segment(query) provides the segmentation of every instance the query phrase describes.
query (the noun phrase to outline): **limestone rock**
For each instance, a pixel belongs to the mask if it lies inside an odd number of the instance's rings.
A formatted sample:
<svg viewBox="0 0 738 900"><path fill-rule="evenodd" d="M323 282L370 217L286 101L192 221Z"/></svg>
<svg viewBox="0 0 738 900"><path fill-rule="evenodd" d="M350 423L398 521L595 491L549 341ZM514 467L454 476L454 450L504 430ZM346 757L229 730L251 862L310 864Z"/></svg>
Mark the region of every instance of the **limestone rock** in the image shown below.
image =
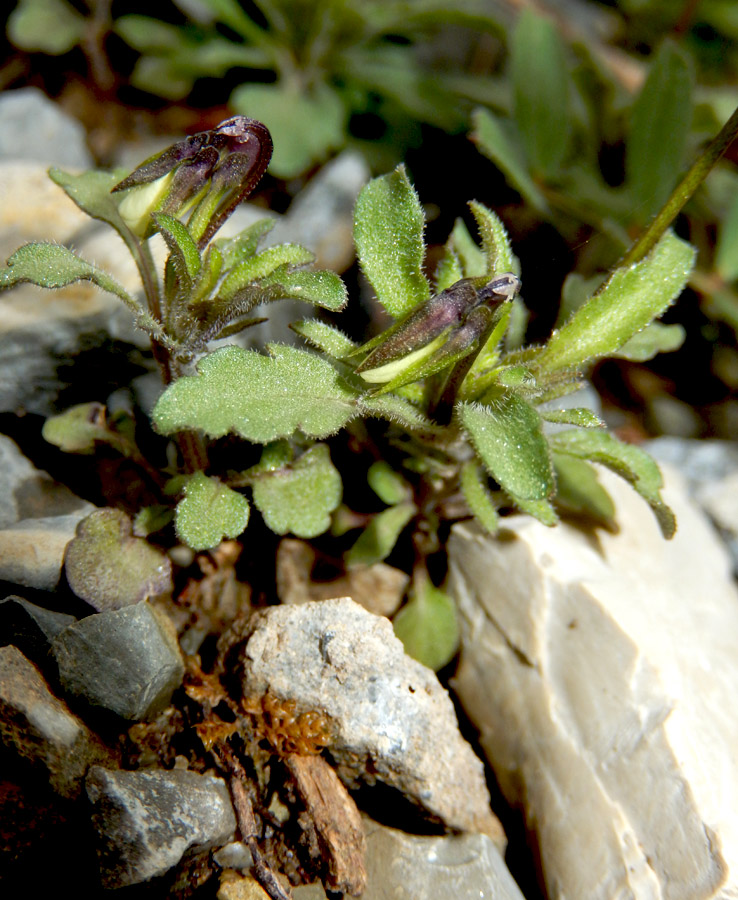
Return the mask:
<svg viewBox="0 0 738 900"><path fill-rule="evenodd" d="M482 764L460 735L452 702L432 671L406 655L388 619L373 615L346 597L293 606L270 607L256 614L250 622L250 634L243 650L243 689L245 697L259 697L268 692L280 699L294 700L298 709L318 710L330 717L336 733L329 749L332 757L339 763L339 772L346 780L378 779L402 791L409 798L453 829L487 832L503 844L501 827L491 812Z"/></svg>
<svg viewBox="0 0 738 900"><path fill-rule="evenodd" d="M54 590L60 578L64 553L67 545L74 536L77 525L94 507L89 503L78 512L60 516L25 519L0 531L0 579L26 587L48 590Z"/></svg>
<svg viewBox="0 0 738 900"><path fill-rule="evenodd" d="M464 628L463 653L455 685L509 802L522 805L536 834L549 896L571 900L732 898L738 894L738 767L734 749L738 744L738 596L726 553L706 519L689 501L677 473L670 473L664 497L677 513L678 531L672 542L664 541L646 504L621 480L602 472L602 480L616 501L620 534L588 533L565 524L550 530L531 518L512 517L496 541L466 522L454 528L450 543L451 584L458 600Z"/></svg>
<svg viewBox="0 0 738 900"><path fill-rule="evenodd" d="M140 883L164 874L181 860L185 854L193 855L225 843L232 837L236 824L227 786L222 779L185 770L144 769L136 771L112 771L96 765L87 776L87 792L93 807L92 819L99 837L99 853L102 887L109 889Z"/></svg>
<svg viewBox="0 0 738 900"><path fill-rule="evenodd" d="M26 87L4 92L0 98L0 158L38 160L63 167L85 168L93 164L92 156L87 146L85 132L81 123L67 114L41 91L33 87Z"/></svg>
<svg viewBox="0 0 738 900"><path fill-rule="evenodd" d="M18 754L32 762L42 764L48 772L49 781L54 790L64 797L75 798L83 790L85 774L90 766L97 763L112 764L112 755L78 717L72 714L63 702L53 695L37 668L14 646L0 647L0 737L6 746L13 747Z"/></svg>
<svg viewBox="0 0 738 900"><path fill-rule="evenodd" d="M145 601L135 605L91 615L64 629L53 642L52 650L58 666L61 683L67 692L82 697L91 705L103 707L126 719L137 720L153 716L167 705L173 692L183 680L184 666L174 632L164 614L157 611Z"/></svg>
<svg viewBox="0 0 738 900"><path fill-rule="evenodd" d="M12 644L33 660L39 662L46 658L52 641L62 630L75 621L74 616L50 610L29 602L20 596L11 595L0 601L0 645Z"/></svg>

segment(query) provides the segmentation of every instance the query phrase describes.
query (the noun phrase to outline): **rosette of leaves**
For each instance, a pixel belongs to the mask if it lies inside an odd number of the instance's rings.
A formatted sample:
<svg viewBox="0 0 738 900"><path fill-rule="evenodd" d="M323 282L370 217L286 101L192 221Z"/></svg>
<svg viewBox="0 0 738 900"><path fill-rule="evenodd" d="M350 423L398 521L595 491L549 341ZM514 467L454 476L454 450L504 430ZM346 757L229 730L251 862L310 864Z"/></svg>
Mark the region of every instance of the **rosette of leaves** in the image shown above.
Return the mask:
<svg viewBox="0 0 738 900"><path fill-rule="evenodd" d="M355 239L359 261L383 308L397 320L383 335L358 348L333 326L311 319L294 326L313 350L270 345L268 355L234 348L220 349L200 362L197 375L179 379L161 397L153 413L156 427L165 434L195 428L214 438L232 431L253 442L323 440L359 417L380 417L390 422L388 436L404 451L406 473L415 496L400 496L373 519L348 555L348 563L368 563L387 556L401 531L412 522L437 523L462 495L467 507L490 533L498 530L500 509L515 507L551 525L557 521L556 502L559 488L572 480L597 485L591 463L603 464L627 479L651 506L666 536L674 532L674 516L660 497L661 477L657 466L641 449L622 443L605 431L600 420L588 410L544 411L541 404L576 390L586 365L599 358L625 352L632 341L638 342L684 287L695 258L692 247L668 231L642 263L616 270L544 345L522 348L509 346L517 298L516 263L502 222L479 202L470 204L481 235L481 248L459 224L449 239L433 287L424 275L423 213L417 196L402 167L369 183L359 196L355 216ZM602 489L592 487L590 509L603 518ZM546 434L544 420L569 425L569 430Z"/></svg>

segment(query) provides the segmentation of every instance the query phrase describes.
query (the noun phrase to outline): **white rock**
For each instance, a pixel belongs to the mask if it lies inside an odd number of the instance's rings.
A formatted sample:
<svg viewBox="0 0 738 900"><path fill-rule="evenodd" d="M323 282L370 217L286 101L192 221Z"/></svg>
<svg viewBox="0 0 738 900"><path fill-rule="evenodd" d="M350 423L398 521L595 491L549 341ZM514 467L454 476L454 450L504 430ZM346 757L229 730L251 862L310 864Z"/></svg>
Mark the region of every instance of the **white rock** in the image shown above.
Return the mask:
<svg viewBox="0 0 738 900"><path fill-rule="evenodd" d="M85 130L80 122L65 113L61 107L50 99L41 91L33 87L26 87L6 92L0 98L0 157L42 160L48 164L81 168L92 165L92 156L87 146Z"/></svg>
<svg viewBox="0 0 738 900"><path fill-rule="evenodd" d="M536 831L549 897L571 900L736 898L738 894L738 714L738 593L729 573L729 560L706 518L688 501L681 480L670 472L665 497L677 514L680 529L672 542L663 540L645 503L624 483L604 472L602 479L617 502L620 534L588 533L565 524L550 530L530 518L516 517L506 521L507 531L495 541L467 523L455 527L450 544L452 580L464 623L464 650L455 686L509 801L525 807L530 827Z"/></svg>

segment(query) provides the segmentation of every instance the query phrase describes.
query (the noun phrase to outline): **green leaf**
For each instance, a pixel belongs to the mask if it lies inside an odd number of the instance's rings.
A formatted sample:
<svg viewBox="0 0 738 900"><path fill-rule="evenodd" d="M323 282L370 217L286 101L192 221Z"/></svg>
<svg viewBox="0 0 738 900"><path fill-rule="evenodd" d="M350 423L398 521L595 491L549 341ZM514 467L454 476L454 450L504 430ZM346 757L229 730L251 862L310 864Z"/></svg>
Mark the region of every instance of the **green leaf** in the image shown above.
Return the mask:
<svg viewBox="0 0 738 900"><path fill-rule="evenodd" d="M522 11L514 31L511 44L511 66L514 114L532 170L549 176L556 175L568 151L571 125L568 95L568 76L564 46L553 23L527 8Z"/></svg>
<svg viewBox="0 0 738 900"><path fill-rule="evenodd" d="M523 152L519 146L515 135L509 133L510 127L506 128L500 120L487 110L476 109L473 116L474 129L472 137L482 153L490 159L506 177L511 186L516 189L527 202L543 215L549 215L548 205L544 195L537 186L522 163Z"/></svg>
<svg viewBox="0 0 738 900"><path fill-rule="evenodd" d="M298 266L308 264L314 260L314 256L311 252L296 244L281 244L269 247L255 256L246 259L235 267L224 279L219 291L219 299L228 300L232 298L241 290L251 283L264 279L283 266Z"/></svg>
<svg viewBox="0 0 738 900"><path fill-rule="evenodd" d="M317 271L304 271L277 273L264 279L263 284L270 286L278 286L283 297L302 301L316 305L334 312L341 311L346 305L348 297L346 286L340 277L335 273L325 270Z"/></svg>
<svg viewBox="0 0 738 900"><path fill-rule="evenodd" d="M731 282L738 278L738 191L732 199L727 213L722 222L715 251L715 269L724 281Z"/></svg>
<svg viewBox="0 0 738 900"><path fill-rule="evenodd" d="M484 252L476 244L462 219L458 218L455 223L448 242L450 247L458 257L463 271L462 277L476 278L485 276L487 272L487 266Z"/></svg>
<svg viewBox="0 0 738 900"><path fill-rule="evenodd" d="M401 640L407 654L436 672L451 661L459 648L460 636L458 621L454 601L446 592L434 586L427 577L415 580L408 601L394 618L393 625L396 636Z"/></svg>
<svg viewBox="0 0 738 900"><path fill-rule="evenodd" d="M223 252L224 264L227 269L233 268L240 263L254 255L261 241L274 227L277 219L271 218L264 218L255 222L235 236L230 238L218 238L213 243Z"/></svg>
<svg viewBox="0 0 738 900"><path fill-rule="evenodd" d="M166 527L173 520L175 511L171 507L160 504L151 504L153 505L143 507L138 511L134 519L133 526L133 532L136 537L146 537L159 531Z"/></svg>
<svg viewBox="0 0 738 900"><path fill-rule="evenodd" d="M171 253L171 257L175 270L180 278L185 278L188 290L200 274L202 266L201 256L196 244L185 225L177 219L167 214L159 213L152 215L158 230L164 239Z"/></svg>
<svg viewBox="0 0 738 900"><path fill-rule="evenodd" d="M131 522L124 512L108 508L94 511L77 525L75 536L67 546L65 554L65 571L68 582L74 593L91 604L96 610L117 609L172 590L171 565L167 557L144 540L133 536Z"/></svg>
<svg viewBox="0 0 738 900"><path fill-rule="evenodd" d="M526 500L515 497L515 504L520 511L532 516L548 527L552 527L559 523L559 519L557 514L549 500Z"/></svg>
<svg viewBox="0 0 738 900"><path fill-rule="evenodd" d="M662 500L660 493L663 482L660 470L652 458L640 448L619 441L607 432L591 430L572 430L550 436L550 443L553 450L574 457L601 463L631 483L636 491L647 501L653 510L663 534L667 539L674 535L676 528L676 521L673 512Z"/></svg>
<svg viewBox="0 0 738 900"><path fill-rule="evenodd" d="M64 412L46 419L42 429L42 437L49 443L60 448L64 452L84 454L94 453L96 442L108 442L115 440L115 436L106 425L104 405L98 402L90 402L73 406Z"/></svg>
<svg viewBox="0 0 738 900"><path fill-rule="evenodd" d="M290 328L314 346L328 355L338 359L348 355L358 346L339 330L317 319L313 318L290 324Z"/></svg>
<svg viewBox="0 0 738 900"><path fill-rule="evenodd" d="M626 182L633 199L636 221L645 222L661 207L676 184L684 159L686 142L692 122L692 74L688 58L672 41L665 41L657 52L644 85L633 106L631 117L631 129L626 151Z"/></svg>
<svg viewBox="0 0 738 900"><path fill-rule="evenodd" d="M585 408L578 408L556 409L546 410L539 408L538 411L542 419L548 422L559 424L563 424L586 428L601 428L606 426L602 419L589 409Z"/></svg>
<svg viewBox="0 0 738 900"><path fill-rule="evenodd" d="M386 394L381 396L371 395L365 395L358 399L358 407L366 416L381 418L398 425L407 430L428 433L436 430L432 422L409 400L395 394Z"/></svg>
<svg viewBox="0 0 738 900"><path fill-rule="evenodd" d="M235 538L243 532L249 521L249 505L247 499L215 478L209 477L202 472L196 472L187 482L184 488L184 497L177 506L175 517L175 527L179 539L196 551L206 550L216 546L225 538Z"/></svg>
<svg viewBox="0 0 738 900"><path fill-rule="evenodd" d="M269 169L277 177L290 178L300 174L317 162L324 160L331 151L343 145L345 138L346 110L338 92L324 83L311 92L279 83L273 85L255 84L243 84L231 94L230 103L234 112L258 119L268 127L273 138L274 150Z"/></svg>
<svg viewBox="0 0 738 900"><path fill-rule="evenodd" d="M553 456L557 482L556 503L566 511L578 515L584 515L609 528L613 528L615 515L615 506L610 496L598 481L595 469L587 461L555 452Z"/></svg>
<svg viewBox="0 0 738 900"><path fill-rule="evenodd" d="M443 256L437 265L434 272L434 281L436 293L439 293L449 288L458 281L464 278L464 274L459 257L450 245L450 241L448 241Z"/></svg>
<svg viewBox="0 0 738 900"><path fill-rule="evenodd" d="M86 280L117 296L136 312L140 311L139 305L116 280L102 270L80 258L72 251L61 245L49 243L29 243L22 246L9 257L6 267L0 269L0 290L8 288L20 283L29 282L44 288L60 288L79 281Z"/></svg>
<svg viewBox="0 0 738 900"><path fill-rule="evenodd" d="M494 276L517 271L517 262L514 256L507 231L499 218L484 205L475 201L470 201L469 206L476 220L482 240L483 250L487 259L486 272L487 276L490 280Z"/></svg>
<svg viewBox="0 0 738 900"><path fill-rule="evenodd" d="M681 347L686 337L685 328L679 324L666 325L655 321L628 340L613 356L636 362L641 362L649 360L663 352L673 352Z"/></svg>
<svg viewBox="0 0 738 900"><path fill-rule="evenodd" d="M260 511L268 527L274 532L281 535L291 533L302 538L313 538L327 531L331 524L331 513L339 506L342 495L342 478L331 461L328 447L323 443L312 447L295 462L288 466L259 476L253 484L253 502Z"/></svg>
<svg viewBox="0 0 738 900"><path fill-rule="evenodd" d="M91 170L77 175L68 173L53 167L49 171L49 176L53 182L60 186L79 208L92 217L111 225L123 238L129 246L135 238L119 213L118 203L111 191L114 186L119 183L127 172L124 168L111 171Z"/></svg>
<svg viewBox="0 0 738 900"><path fill-rule="evenodd" d="M533 407L513 393L501 395L497 401L487 406L464 403L457 404L459 419L485 468L513 500L546 500L554 491L554 475L546 441L542 433L540 417Z"/></svg>
<svg viewBox="0 0 738 900"><path fill-rule="evenodd" d="M70 4L59 0L20 0L19 4L11 13L7 21L8 37L16 47L31 52L42 52L52 55L64 54L81 42L86 30L85 20Z"/></svg>
<svg viewBox="0 0 738 900"><path fill-rule="evenodd" d="M367 474L367 480L370 487L386 505L395 505L404 501L411 500L413 495L412 489L408 482L384 460L379 460L371 465Z"/></svg>
<svg viewBox="0 0 738 900"><path fill-rule="evenodd" d="M536 365L541 371L550 372L568 368L578 368L591 360L613 354L638 332L660 315L680 294L694 265L695 249L668 230L646 258L632 266L615 270L602 289L583 305L563 327L554 333L537 359Z"/></svg>
<svg viewBox="0 0 738 900"><path fill-rule="evenodd" d="M385 559L392 551L401 533L417 512L415 505L409 501L390 507L375 515L352 547L345 553L345 565L350 569L371 565Z"/></svg>
<svg viewBox="0 0 738 900"><path fill-rule="evenodd" d="M492 535L496 534L499 528L499 515L487 486L487 477L483 473L480 466L474 461L469 461L462 467L460 479L460 486L470 511L485 530Z"/></svg>
<svg viewBox="0 0 738 900"><path fill-rule="evenodd" d="M400 166L391 173L371 180L361 191L357 199L354 216L354 238L360 265L375 291L379 301L388 313L396 318L406 314L430 297L430 288L422 269L425 250L423 237L424 216L417 194L409 182L404 166Z"/></svg>
<svg viewBox="0 0 738 900"><path fill-rule="evenodd" d="M323 438L335 433L356 415L356 394L343 380L330 363L305 350L274 344L268 346L271 357L234 346L224 347L205 357L198 363L198 375L179 378L165 390L154 408L153 419L157 428L166 435L184 429L198 429L211 437L220 437L232 431L251 441L265 443L281 437L289 437L298 429L309 436Z"/></svg>

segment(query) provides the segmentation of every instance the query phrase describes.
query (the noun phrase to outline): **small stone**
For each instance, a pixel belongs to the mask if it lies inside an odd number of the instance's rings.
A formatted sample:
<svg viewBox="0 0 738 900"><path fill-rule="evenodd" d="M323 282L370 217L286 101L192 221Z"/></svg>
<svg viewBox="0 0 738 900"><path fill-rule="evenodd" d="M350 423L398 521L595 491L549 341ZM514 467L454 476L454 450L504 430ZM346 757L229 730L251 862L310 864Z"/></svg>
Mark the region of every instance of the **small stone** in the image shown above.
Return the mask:
<svg viewBox="0 0 738 900"><path fill-rule="evenodd" d="M217 895L217 900L269 900L269 895L252 875L241 874L232 870L227 870L222 873L220 885Z"/></svg>
<svg viewBox="0 0 738 900"><path fill-rule="evenodd" d="M184 666L175 635L167 617L145 602L132 606L91 615L66 628L53 642L52 650L58 666L60 681L67 692L84 698L89 704L107 709L126 719L138 720L152 717L169 703L172 693L182 682Z"/></svg>
<svg viewBox="0 0 738 900"><path fill-rule="evenodd" d="M47 164L76 169L84 169L93 165L93 159L86 142L86 135L82 124L67 114L41 91L32 86L4 92L0 99L0 158L39 160Z"/></svg>
<svg viewBox="0 0 738 900"><path fill-rule="evenodd" d="M361 900L419 900L446 900L450 898L457 900L523 900L523 896L504 862L494 841L486 834L470 834L430 837L412 835L366 820L368 886Z"/></svg>
<svg viewBox="0 0 738 900"><path fill-rule="evenodd" d="M376 778L398 789L452 829L487 832L504 845L500 824L491 813L482 763L461 736L451 700L432 671L406 655L387 618L372 615L347 597L300 605L270 607L254 615L249 626L250 634L243 650L243 691L245 697L260 697L268 692L280 699L294 701L300 710L318 710L329 717L336 732L329 751L339 765L339 774L347 782Z"/></svg>
<svg viewBox="0 0 738 900"><path fill-rule="evenodd" d="M53 695L37 668L15 646L0 647L0 736L3 743L31 762L42 764L48 772L49 782L55 791L66 798L76 798L82 791L86 772L91 765L98 763L112 764L113 756L79 718L72 714L63 702Z"/></svg>
<svg viewBox="0 0 738 900"><path fill-rule="evenodd" d="M61 631L75 621L74 616L46 609L29 602L22 597L11 595L0 601L0 645L12 644L27 656L40 662L47 657L51 642Z"/></svg>
<svg viewBox="0 0 738 900"><path fill-rule="evenodd" d="M98 853L103 888L110 889L140 883L165 874L186 855L192 856L223 844L232 838L236 824L227 786L222 779L179 769L168 770L148 769L133 771L110 770L96 765L87 775L87 792L93 807L92 820L99 837Z"/></svg>
<svg viewBox="0 0 738 900"><path fill-rule="evenodd" d="M625 482L606 471L598 475L616 503L619 533L588 533L565 523L551 529L521 515L506 519L503 538L491 539L470 523L455 526L449 543L451 584L459 605L464 634L461 663L453 685L473 724L508 802L525 807L530 831L534 831L550 896L601 900L629 896L632 900L726 898L738 895L738 782L736 697L738 693L738 595L725 550L703 513L688 499L682 479L665 467L664 499L675 511L679 527L673 541L664 540L647 505Z"/></svg>

